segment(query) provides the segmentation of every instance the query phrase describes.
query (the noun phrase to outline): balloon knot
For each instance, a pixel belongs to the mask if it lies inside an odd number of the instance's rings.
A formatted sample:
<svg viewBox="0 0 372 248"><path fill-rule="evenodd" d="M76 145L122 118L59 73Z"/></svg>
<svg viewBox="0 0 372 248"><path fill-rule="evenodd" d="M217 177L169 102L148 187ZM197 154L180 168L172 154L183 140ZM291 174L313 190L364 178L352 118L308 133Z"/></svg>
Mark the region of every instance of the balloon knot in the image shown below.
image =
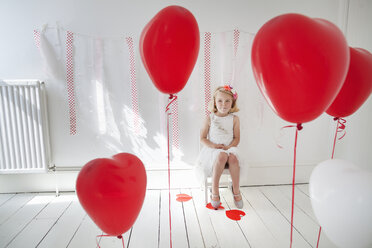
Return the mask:
<svg viewBox="0 0 372 248"><path fill-rule="evenodd" d="M303 128L302 124L300 123L298 123L297 126L298 131L302 130Z"/></svg>
<svg viewBox="0 0 372 248"><path fill-rule="evenodd" d="M333 120L335 121L339 120L339 117L334 117Z"/></svg>
<svg viewBox="0 0 372 248"><path fill-rule="evenodd" d="M174 97L173 94L170 94L169 99L172 99Z"/></svg>
<svg viewBox="0 0 372 248"><path fill-rule="evenodd" d="M122 235L120 235L116 237L119 239L122 239Z"/></svg>

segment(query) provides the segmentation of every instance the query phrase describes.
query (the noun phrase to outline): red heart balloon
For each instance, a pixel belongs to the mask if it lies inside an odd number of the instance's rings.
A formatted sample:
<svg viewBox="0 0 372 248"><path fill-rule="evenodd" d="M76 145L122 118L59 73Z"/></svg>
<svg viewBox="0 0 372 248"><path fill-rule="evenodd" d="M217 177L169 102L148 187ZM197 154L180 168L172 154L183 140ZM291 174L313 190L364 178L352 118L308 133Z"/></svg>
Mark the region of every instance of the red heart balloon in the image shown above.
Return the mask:
<svg viewBox="0 0 372 248"><path fill-rule="evenodd" d="M342 33L334 24L322 19L314 19L298 14L284 14L270 20L261 27L254 39L252 47L252 65L255 78L260 90L275 113L285 120L294 123L303 123L315 119L327 109L335 98L341 88L347 73L349 62L349 49L345 38Z"/></svg>
<svg viewBox="0 0 372 248"><path fill-rule="evenodd" d="M365 50L361 48L350 48L350 63L348 73L344 83L341 90L338 94L336 98L326 112L330 115L336 117L344 117L348 116L352 114L359 109L362 104L367 100L372 91L372 54Z"/></svg>
<svg viewBox="0 0 372 248"><path fill-rule="evenodd" d="M119 236L129 230L134 223L141 209L144 199L146 191L146 172L143 164L139 158L131 154L125 153L116 155L111 159L103 158L90 161L82 168L77 178L76 187L77 196L82 206L91 218L104 233L115 236Z"/></svg>
<svg viewBox="0 0 372 248"><path fill-rule="evenodd" d="M198 24L191 12L184 8L179 6L170 6L163 9L152 18L142 31L140 41L140 53L144 66L152 81L159 91L168 94L176 93L182 90L187 82L195 64L198 54L200 41Z"/></svg>

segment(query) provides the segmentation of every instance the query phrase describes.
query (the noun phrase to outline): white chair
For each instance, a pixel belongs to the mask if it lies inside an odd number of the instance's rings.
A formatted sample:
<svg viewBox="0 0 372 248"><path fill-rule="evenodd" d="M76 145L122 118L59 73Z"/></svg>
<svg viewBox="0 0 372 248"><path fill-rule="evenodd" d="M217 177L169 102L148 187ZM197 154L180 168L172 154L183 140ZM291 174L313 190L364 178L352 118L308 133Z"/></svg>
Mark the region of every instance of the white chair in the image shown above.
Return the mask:
<svg viewBox="0 0 372 248"><path fill-rule="evenodd" d="M228 167L228 163L226 163L225 168L221 176L219 186L228 187L232 186L232 182L230 174ZM205 204L208 204L209 202L209 188L213 187L212 186L212 177L205 176L203 181L204 185L202 185L202 190L204 190L205 198ZM201 149L201 144L199 139L199 153ZM226 177L225 181L222 180Z"/></svg>

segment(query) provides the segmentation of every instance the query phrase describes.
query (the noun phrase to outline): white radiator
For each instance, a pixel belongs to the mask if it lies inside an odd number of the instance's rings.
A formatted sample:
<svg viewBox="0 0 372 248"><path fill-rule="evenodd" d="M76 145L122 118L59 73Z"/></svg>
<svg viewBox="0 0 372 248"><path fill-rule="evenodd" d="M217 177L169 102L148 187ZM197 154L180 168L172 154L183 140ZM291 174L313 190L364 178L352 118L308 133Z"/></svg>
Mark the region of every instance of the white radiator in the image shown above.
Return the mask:
<svg viewBox="0 0 372 248"><path fill-rule="evenodd" d="M20 80L16 81L10 80L0 80L0 174L11 173L24 173L45 172L49 166L50 152L48 127L47 122L46 100L44 83L34 80Z"/></svg>

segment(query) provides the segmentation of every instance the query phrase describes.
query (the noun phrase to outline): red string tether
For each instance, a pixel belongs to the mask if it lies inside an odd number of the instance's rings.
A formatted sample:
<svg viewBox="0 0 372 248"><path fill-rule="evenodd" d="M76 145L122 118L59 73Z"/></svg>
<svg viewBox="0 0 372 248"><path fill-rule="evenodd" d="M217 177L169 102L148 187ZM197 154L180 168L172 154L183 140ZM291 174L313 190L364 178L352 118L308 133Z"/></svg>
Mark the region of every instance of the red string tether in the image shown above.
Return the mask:
<svg viewBox="0 0 372 248"><path fill-rule="evenodd" d="M295 193L295 187L296 169L296 160L297 146L298 132L303 128L301 123L298 123L296 127L297 128L295 134L294 152L293 165L292 185L292 193L291 212L291 221L290 240L290 248L292 248L293 234L293 230L294 212L294 205L295 199L294 201Z"/></svg>
<svg viewBox="0 0 372 248"><path fill-rule="evenodd" d="M297 146L298 132L303 129L302 123L298 123L295 125L289 125L285 126L280 129L281 131L284 129L288 128L292 128L292 127L296 128L295 133L294 151L293 166L292 185L292 192L291 211L291 220L290 239L290 248L292 248L293 234L293 230L294 210L294 204L295 188L296 168L296 160ZM281 147L277 142L277 146L282 149L282 145Z"/></svg>
<svg viewBox="0 0 372 248"><path fill-rule="evenodd" d="M169 208L168 209L169 221L170 241L170 248L172 248L172 230L171 211L171 194L170 189L171 185L170 164L170 148L169 129L169 116L173 113L169 113L169 107L173 102L177 100L177 95L170 94L169 97L169 102L165 109L165 111L167 114L167 148L168 172L168 195L169 199L168 204Z"/></svg>
<svg viewBox="0 0 372 248"><path fill-rule="evenodd" d="M333 120L336 121L337 121L337 125L334 139L331 158L332 159L334 158L335 146L336 145L337 137L338 132L344 132L344 134L340 137L338 139L339 140L343 138L346 134L345 127L346 129L345 122L346 124L346 120L340 117L334 117ZM317 244L316 248L320 247L319 246L320 237L322 228L320 225L318 236Z"/></svg>

